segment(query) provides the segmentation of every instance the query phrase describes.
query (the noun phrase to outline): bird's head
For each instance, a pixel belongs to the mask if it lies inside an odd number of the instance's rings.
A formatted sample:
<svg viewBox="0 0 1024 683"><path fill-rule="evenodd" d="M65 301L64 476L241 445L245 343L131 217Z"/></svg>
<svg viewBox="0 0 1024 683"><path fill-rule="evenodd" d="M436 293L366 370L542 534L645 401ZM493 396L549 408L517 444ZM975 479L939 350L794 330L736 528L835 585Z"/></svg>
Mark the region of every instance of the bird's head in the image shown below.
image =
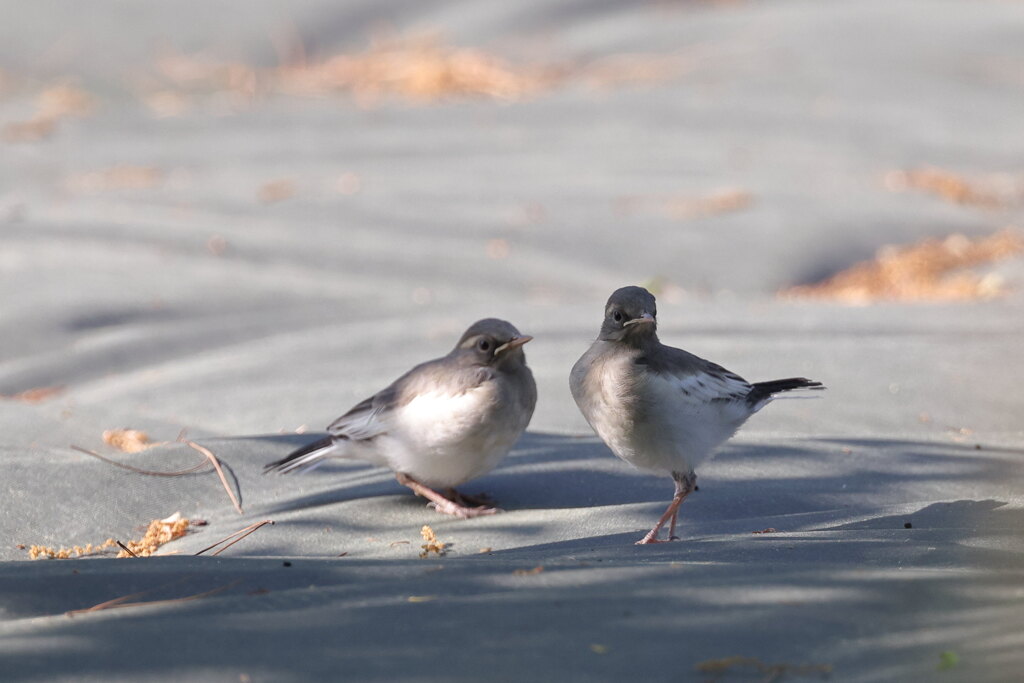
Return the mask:
<svg viewBox="0 0 1024 683"><path fill-rule="evenodd" d="M503 320L488 318L476 322L467 329L452 352L473 365L512 367L519 364L525 364L525 355L522 348L526 343L532 340L531 336L523 335L511 324Z"/></svg>
<svg viewBox="0 0 1024 683"><path fill-rule="evenodd" d="M657 339L656 330L657 324L656 319L657 313L655 297L646 289L636 286L627 286L614 291L606 304L604 318L599 338L604 341L624 341L630 343L639 344L651 339Z"/></svg>

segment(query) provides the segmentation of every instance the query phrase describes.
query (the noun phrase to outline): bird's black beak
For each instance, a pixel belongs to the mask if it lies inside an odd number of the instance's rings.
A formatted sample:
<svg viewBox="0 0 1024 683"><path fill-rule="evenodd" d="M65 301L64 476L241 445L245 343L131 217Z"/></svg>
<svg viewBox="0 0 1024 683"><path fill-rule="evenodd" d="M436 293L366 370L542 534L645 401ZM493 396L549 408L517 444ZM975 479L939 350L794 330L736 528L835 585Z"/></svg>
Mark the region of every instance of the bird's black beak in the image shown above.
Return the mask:
<svg viewBox="0 0 1024 683"><path fill-rule="evenodd" d="M629 326L637 324L646 323L655 323L656 321L653 315L645 311L640 317L632 319L624 323L624 326Z"/></svg>
<svg viewBox="0 0 1024 683"><path fill-rule="evenodd" d="M495 349L495 356L507 350L512 349L519 348L533 339L533 337L528 335L524 335L515 338L501 345Z"/></svg>

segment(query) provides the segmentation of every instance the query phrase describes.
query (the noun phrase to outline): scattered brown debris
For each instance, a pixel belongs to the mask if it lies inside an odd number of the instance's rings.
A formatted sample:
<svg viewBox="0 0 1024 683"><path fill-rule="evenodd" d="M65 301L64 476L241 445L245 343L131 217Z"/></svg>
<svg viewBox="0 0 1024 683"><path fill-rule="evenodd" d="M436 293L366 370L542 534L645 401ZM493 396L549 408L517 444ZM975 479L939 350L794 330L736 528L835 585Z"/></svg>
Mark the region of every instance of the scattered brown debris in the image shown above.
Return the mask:
<svg viewBox="0 0 1024 683"><path fill-rule="evenodd" d="M611 209L618 216L627 216L639 212L653 212L662 213L675 220L689 220L741 210L749 207L754 202L754 197L750 192L737 188L723 188L701 196L691 196L687 197L656 195L625 195L612 198Z"/></svg>
<svg viewBox="0 0 1024 683"><path fill-rule="evenodd" d="M926 167L909 171L897 170L886 173L884 180L886 188L894 192L917 190L936 195L946 201L957 204L994 208L1002 206L1024 198L1024 188L1019 180L1008 176L995 176L982 181L971 181L949 171L933 167Z"/></svg>
<svg viewBox="0 0 1024 683"><path fill-rule="evenodd" d="M51 386L28 389L15 394L8 395L0 394L0 398L28 403L39 403L47 400L64 392L65 386Z"/></svg>
<svg viewBox="0 0 1024 683"><path fill-rule="evenodd" d="M537 575L541 573L545 570L543 566L539 565L531 569L518 569L514 570L513 574L519 576Z"/></svg>
<svg viewBox="0 0 1024 683"><path fill-rule="evenodd" d="M770 527L760 530L756 530L751 533L753 534L766 534L777 533L777 529Z"/></svg>
<svg viewBox="0 0 1024 683"><path fill-rule="evenodd" d="M167 518L160 520L152 520L143 538L138 541L129 541L124 545L128 547L118 553L117 557L148 557L154 554L159 547L173 540L185 535L190 525L189 519L182 517L181 513L177 512Z"/></svg>
<svg viewBox="0 0 1024 683"><path fill-rule="evenodd" d="M256 69L245 65L234 63L224 63L206 55L201 54L190 56L177 53L163 55L156 63L157 72L161 78L177 87L189 90L225 91L248 97L253 97L257 93L259 76ZM164 94L174 91L161 90Z"/></svg>
<svg viewBox="0 0 1024 683"><path fill-rule="evenodd" d="M123 543L110 537L99 545L89 544L81 546L54 548L48 546L34 545L28 547L29 557L33 559L45 558L52 559L68 559L100 554L111 548L120 547L121 551L115 556L119 558L130 557L147 557L152 555L160 546L185 534L190 524L188 519L182 517L180 513L176 513L165 519L151 522L142 540Z"/></svg>
<svg viewBox="0 0 1024 683"><path fill-rule="evenodd" d="M335 186L337 193L344 195L353 195L359 193L362 188L362 181L359 175L353 172L345 172L338 177Z"/></svg>
<svg viewBox="0 0 1024 683"><path fill-rule="evenodd" d="M436 36L375 40L365 52L358 54L341 54L318 63L306 63L281 67L270 77L277 89L285 92L306 95L321 95L337 92L350 93L360 104L369 105L386 96L395 95L418 101L432 101L455 96L475 96L506 100L520 99L546 86L552 76L547 69L514 66L481 50L444 46Z"/></svg>
<svg viewBox="0 0 1024 683"><path fill-rule="evenodd" d="M784 677L795 676L819 676L823 678L827 677L832 671L832 665L805 664L795 665L785 663L769 664L757 658L751 657L734 656L719 659L705 660L695 665L695 669L700 672L712 675L711 681L716 681L731 671L740 672L751 669L765 677L760 679L766 683L772 683L780 680Z"/></svg>
<svg viewBox="0 0 1024 683"><path fill-rule="evenodd" d="M65 182L66 187L71 191L83 193L97 193L106 191L132 189L147 189L156 187L164 181L164 173L162 169L152 166L124 165L118 165L110 168L71 175Z"/></svg>
<svg viewBox="0 0 1024 683"><path fill-rule="evenodd" d="M267 182L259 188L257 192L257 197L260 202L265 203L276 203L290 198L294 196L296 192L296 186L292 181L285 179Z"/></svg>
<svg viewBox="0 0 1024 683"><path fill-rule="evenodd" d="M37 118L26 121L7 123L2 130L2 137L4 141L13 143L36 142L48 138L56 129L56 121L52 119Z"/></svg>
<svg viewBox="0 0 1024 683"><path fill-rule="evenodd" d="M508 257L510 251L510 247L507 240L500 238L495 238L487 241L485 248L485 252L488 258L492 260L502 260Z"/></svg>
<svg viewBox="0 0 1024 683"><path fill-rule="evenodd" d="M439 556L446 556L449 544L440 541L433 530L429 525L424 525L421 529L421 535L425 543L421 545L422 551L419 555L421 558L425 558L434 553Z"/></svg>
<svg viewBox="0 0 1024 683"><path fill-rule="evenodd" d="M120 541L116 541L117 546L121 548L124 552L128 554L128 556L135 558L140 557L130 549L130 548Z"/></svg>
<svg viewBox="0 0 1024 683"><path fill-rule="evenodd" d="M753 201L753 195L745 190L730 188L716 191L704 197L672 199L665 203L665 208L669 216L675 219L686 220L741 210L749 207Z"/></svg>
<svg viewBox="0 0 1024 683"><path fill-rule="evenodd" d="M188 97L182 93L171 90L161 90L144 95L144 102L156 118L169 118L183 115L190 108L190 102Z"/></svg>
<svg viewBox="0 0 1024 683"><path fill-rule="evenodd" d="M279 93L304 96L349 95L361 106L372 106L385 98L396 97L422 103L454 98L485 98L503 101L520 100L561 84L576 82L593 87L605 88L664 81L693 70L693 60L677 54L620 54L582 64L516 64L479 49L446 45L437 33L383 37L371 40L365 51L335 55L319 61L309 61L304 50L281 55L282 66L264 69L238 63L225 63L206 55L168 54L157 61L155 82L149 84L144 100L157 117L175 116L185 112L192 102L187 94L204 93L228 94L234 103L244 103L264 94Z"/></svg>
<svg viewBox="0 0 1024 683"><path fill-rule="evenodd" d="M141 430L127 429L104 430L102 437L105 443L125 453L136 453L150 448L158 444L151 442L147 433Z"/></svg>
<svg viewBox="0 0 1024 683"><path fill-rule="evenodd" d="M89 114L94 107L94 98L82 89L70 83L59 83L41 91L36 102L36 112L32 118L26 121L14 122L5 125L2 131L2 139L8 142L35 142L45 139L54 133L60 120L72 116L81 117Z"/></svg>
<svg viewBox="0 0 1024 683"><path fill-rule="evenodd" d="M879 250L874 260L859 263L819 283L797 286L781 291L779 295L785 298L809 298L838 300L845 303L862 305L881 300L900 301L965 301L994 298L1004 293L1003 283L999 277L993 274L983 276L965 269L995 262L1024 252L1024 238L1018 230L1008 228L985 237L974 239L958 234L941 239L931 239L909 246L886 246Z"/></svg>
<svg viewBox="0 0 1024 683"><path fill-rule="evenodd" d="M565 75L574 75L587 86L599 89L609 89L626 85L650 84L664 82L681 76L695 69L694 60L676 53L658 54L635 53L610 55L585 65Z"/></svg>
<svg viewBox="0 0 1024 683"><path fill-rule="evenodd" d="M207 250L213 255L218 257L222 256L228 247L228 242L223 236L214 234L207 240L206 245Z"/></svg>
<svg viewBox="0 0 1024 683"><path fill-rule="evenodd" d="M76 545L69 548L54 548L49 546L35 545L28 546L28 550L30 559L37 559L41 558L52 559L67 559L76 558L99 554L110 548L117 547L117 542L114 538L109 538L101 544L95 545L90 543L83 546ZM24 549L24 545L19 547Z"/></svg>
<svg viewBox="0 0 1024 683"><path fill-rule="evenodd" d="M65 82L54 85L41 92L37 99L37 117L44 119L57 120L67 117L81 117L86 116L92 112L95 106L95 98L84 90L73 84Z"/></svg>

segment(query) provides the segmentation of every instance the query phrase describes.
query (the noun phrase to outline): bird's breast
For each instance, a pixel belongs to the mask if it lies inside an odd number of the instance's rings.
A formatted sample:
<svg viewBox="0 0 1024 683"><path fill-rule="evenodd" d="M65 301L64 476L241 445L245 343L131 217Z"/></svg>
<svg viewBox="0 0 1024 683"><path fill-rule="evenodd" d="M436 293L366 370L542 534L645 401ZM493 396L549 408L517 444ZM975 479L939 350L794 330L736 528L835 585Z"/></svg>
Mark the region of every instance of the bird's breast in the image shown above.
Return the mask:
<svg viewBox="0 0 1024 683"><path fill-rule="evenodd" d="M631 444L636 410L637 385L640 379L633 357L627 354L597 354L591 358L584 357L574 369L571 388L576 402L585 418L599 436L618 456L628 460L633 449Z"/></svg>
<svg viewBox="0 0 1024 683"><path fill-rule="evenodd" d="M496 466L512 446L525 428L530 415L504 399L496 382L488 381L479 386L457 394L431 392L418 395L401 408L398 413L391 447L387 455L391 469L407 473L428 485L453 486L486 473Z"/></svg>

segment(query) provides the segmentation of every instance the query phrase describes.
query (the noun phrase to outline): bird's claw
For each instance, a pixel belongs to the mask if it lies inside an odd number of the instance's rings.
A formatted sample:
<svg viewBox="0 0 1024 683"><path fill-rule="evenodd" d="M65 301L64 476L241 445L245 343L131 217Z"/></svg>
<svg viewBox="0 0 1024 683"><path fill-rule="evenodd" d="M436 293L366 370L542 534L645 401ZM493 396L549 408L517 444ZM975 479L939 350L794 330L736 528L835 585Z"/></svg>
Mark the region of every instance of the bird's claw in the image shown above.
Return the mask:
<svg viewBox="0 0 1024 683"><path fill-rule="evenodd" d="M655 536L649 534L635 543L635 545L658 544L667 543L682 540L677 536L673 536L666 540L659 539Z"/></svg>

